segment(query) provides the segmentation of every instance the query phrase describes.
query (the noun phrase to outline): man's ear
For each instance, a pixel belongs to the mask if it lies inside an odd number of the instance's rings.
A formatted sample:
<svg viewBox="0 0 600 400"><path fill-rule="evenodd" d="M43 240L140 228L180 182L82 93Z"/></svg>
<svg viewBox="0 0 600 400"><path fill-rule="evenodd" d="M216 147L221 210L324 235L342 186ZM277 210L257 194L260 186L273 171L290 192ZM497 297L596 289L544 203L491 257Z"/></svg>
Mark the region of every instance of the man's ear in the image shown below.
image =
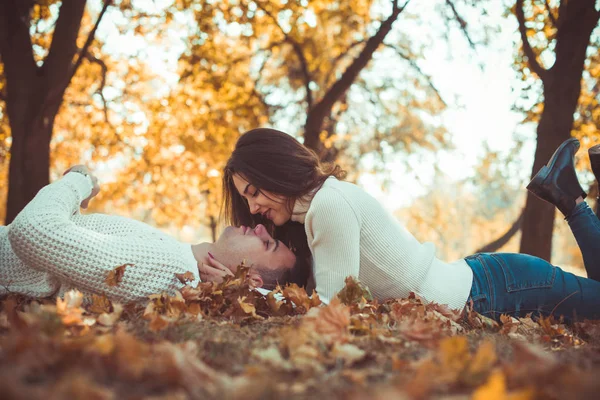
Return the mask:
<svg viewBox="0 0 600 400"><path fill-rule="evenodd" d="M249 274L249 278L257 288L259 288L263 286L263 282L262 278L259 273L258 273L255 271L251 271Z"/></svg>

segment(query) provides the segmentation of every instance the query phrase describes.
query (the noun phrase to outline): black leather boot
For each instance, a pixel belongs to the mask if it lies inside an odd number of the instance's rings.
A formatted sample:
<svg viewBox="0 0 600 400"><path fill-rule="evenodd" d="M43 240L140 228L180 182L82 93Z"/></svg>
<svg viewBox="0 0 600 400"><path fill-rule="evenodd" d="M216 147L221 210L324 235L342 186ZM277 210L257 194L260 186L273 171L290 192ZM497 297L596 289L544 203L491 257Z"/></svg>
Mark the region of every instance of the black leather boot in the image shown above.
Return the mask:
<svg viewBox="0 0 600 400"><path fill-rule="evenodd" d="M596 145L588 149L588 153L590 161L592 171L599 186L600 184L600 145ZM600 219L600 197L596 199L595 213Z"/></svg>
<svg viewBox="0 0 600 400"><path fill-rule="evenodd" d="M580 146L579 142L576 138L571 138L562 143L555 152L547 164L538 172L527 186L528 190L541 199L555 205L565 217L569 216L575 207L576 203L575 200L579 197L585 198L587 195L583 190L578 181L574 165L574 156Z"/></svg>

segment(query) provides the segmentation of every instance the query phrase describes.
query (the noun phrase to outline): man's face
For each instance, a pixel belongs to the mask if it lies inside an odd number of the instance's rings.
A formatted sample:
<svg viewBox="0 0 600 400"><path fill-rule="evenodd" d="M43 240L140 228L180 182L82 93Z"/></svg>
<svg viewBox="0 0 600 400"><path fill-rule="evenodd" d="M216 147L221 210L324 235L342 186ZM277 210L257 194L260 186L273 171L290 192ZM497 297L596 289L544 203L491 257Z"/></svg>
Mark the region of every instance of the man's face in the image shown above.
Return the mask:
<svg viewBox="0 0 600 400"><path fill-rule="evenodd" d="M214 250L214 254L215 258L225 265L235 269L244 259L247 266L253 266L260 270L277 271L285 269L290 269L295 265L296 258L292 251L285 245L279 241L272 238L263 225L259 224L253 229L244 226L238 227L228 226L215 243Z"/></svg>

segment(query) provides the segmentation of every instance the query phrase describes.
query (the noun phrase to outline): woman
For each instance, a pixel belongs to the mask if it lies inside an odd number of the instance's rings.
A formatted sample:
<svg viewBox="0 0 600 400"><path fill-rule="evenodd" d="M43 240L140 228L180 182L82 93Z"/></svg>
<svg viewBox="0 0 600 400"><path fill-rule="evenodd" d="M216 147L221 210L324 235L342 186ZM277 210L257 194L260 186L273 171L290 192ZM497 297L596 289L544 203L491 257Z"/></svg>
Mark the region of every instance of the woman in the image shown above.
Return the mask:
<svg viewBox="0 0 600 400"><path fill-rule="evenodd" d="M379 299L408 296L411 291L427 300L448 305L455 309L463 309L468 300L473 302L476 311L497 319L502 314L522 316L528 313L571 317L600 318L600 282L567 273L539 258L521 254L476 254L451 263L444 262L435 257L435 247L430 243L420 243L373 198L358 186L342 181L343 173L337 166L322 166L315 154L287 134L271 129L257 129L246 133L239 139L224 171L225 213L231 223L250 225L269 222L276 227L275 237L286 239L296 249L307 245L313 259L313 274L318 294L327 302L344 286L344 279L350 275L356 276L371 289L372 294ZM582 250L589 276L599 277L600 263L591 244L600 242L600 224L582 198L586 195L578 184L573 165L573 157L580 144L572 138L560 147L547 165L528 187L538 195L555 203L565 214ZM303 225L304 235L294 231L299 224Z"/></svg>

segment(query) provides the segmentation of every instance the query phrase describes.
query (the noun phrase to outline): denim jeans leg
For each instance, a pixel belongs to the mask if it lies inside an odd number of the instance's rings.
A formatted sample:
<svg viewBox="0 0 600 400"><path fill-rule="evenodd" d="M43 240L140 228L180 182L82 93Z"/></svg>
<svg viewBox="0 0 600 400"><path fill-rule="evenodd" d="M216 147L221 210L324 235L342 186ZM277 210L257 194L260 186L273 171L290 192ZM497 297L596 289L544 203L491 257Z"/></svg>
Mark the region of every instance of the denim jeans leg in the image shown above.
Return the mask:
<svg viewBox="0 0 600 400"><path fill-rule="evenodd" d="M593 280L600 281L600 221L593 212L586 202L577 205L569 217L566 218L581 251L588 277Z"/></svg>
<svg viewBox="0 0 600 400"><path fill-rule="evenodd" d="M568 322L577 319L595 319L600 318L600 282L580 277L562 270L539 258L524 254L484 253L465 258L467 262L474 271L474 280L487 280L488 284L479 284L477 295L485 297L476 311L497 320L503 314L519 317L523 317L530 313L536 316L545 315L563 316ZM474 296L475 284L471 292Z"/></svg>

